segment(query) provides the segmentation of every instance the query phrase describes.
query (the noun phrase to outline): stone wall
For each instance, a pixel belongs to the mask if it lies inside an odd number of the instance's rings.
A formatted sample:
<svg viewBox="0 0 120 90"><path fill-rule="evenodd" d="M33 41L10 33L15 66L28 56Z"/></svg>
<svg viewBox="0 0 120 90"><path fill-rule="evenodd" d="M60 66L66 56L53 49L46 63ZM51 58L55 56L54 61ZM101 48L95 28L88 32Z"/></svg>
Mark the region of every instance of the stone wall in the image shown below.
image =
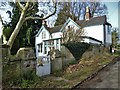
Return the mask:
<svg viewBox="0 0 120 90"><path fill-rule="evenodd" d="M33 49L31 48L20 48L17 52L16 57L22 59L28 59L35 58L35 53Z"/></svg>
<svg viewBox="0 0 120 90"><path fill-rule="evenodd" d="M0 46L0 59L4 60L8 60L10 55L10 47L8 45L2 44Z"/></svg>
<svg viewBox="0 0 120 90"><path fill-rule="evenodd" d="M58 54L59 56L58 58L57 55L55 55L56 57L53 60L51 60L51 71L52 73L59 70L62 70L64 66L68 65L69 63L73 62L75 59L71 53L65 46L61 46L61 50L60 53ZM57 54L57 53L56 54Z"/></svg>
<svg viewBox="0 0 120 90"><path fill-rule="evenodd" d="M102 45L94 45L96 44L92 45L94 44L90 45L89 49L82 55L82 59L84 57L85 58L91 55L92 57L93 54L98 55L105 53L103 52L108 52L107 48Z"/></svg>
<svg viewBox="0 0 120 90"><path fill-rule="evenodd" d="M72 54L66 47L62 45L61 48L61 55L63 66L64 66L72 62L73 61L75 61L75 59Z"/></svg>
<svg viewBox="0 0 120 90"><path fill-rule="evenodd" d="M8 45L2 44L0 40L0 90L2 87L2 80L4 75L3 74L3 64L4 62L8 62L9 60L10 53L10 49Z"/></svg>
<svg viewBox="0 0 120 90"><path fill-rule="evenodd" d="M54 71L62 70L62 64L63 66L62 62L62 58L56 58L53 60L51 60L51 72L56 72Z"/></svg>
<svg viewBox="0 0 120 90"><path fill-rule="evenodd" d="M23 71L26 71L31 69L35 69L36 67L36 59L34 51L32 48L20 48L17 53L16 56L16 60L21 60L21 66Z"/></svg>

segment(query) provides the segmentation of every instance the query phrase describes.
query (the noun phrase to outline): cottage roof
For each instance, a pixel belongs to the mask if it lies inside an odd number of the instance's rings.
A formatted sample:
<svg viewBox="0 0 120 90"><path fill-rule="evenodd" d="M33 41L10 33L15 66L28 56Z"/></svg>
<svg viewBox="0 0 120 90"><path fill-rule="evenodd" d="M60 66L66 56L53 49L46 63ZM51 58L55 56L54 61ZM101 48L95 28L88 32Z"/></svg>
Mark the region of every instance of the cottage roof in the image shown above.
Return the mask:
<svg viewBox="0 0 120 90"><path fill-rule="evenodd" d="M102 16L96 17L93 17L88 20L82 20L74 21L77 23L75 24L82 27L86 27L93 26L106 24L107 25L111 25L111 24L107 22L106 17L106 15ZM46 29L47 30L51 33L60 32L60 31L63 27L65 24L66 23L53 27L49 28L44 26ZM74 22L73 20L69 18L66 22L69 22L71 20Z"/></svg>
<svg viewBox="0 0 120 90"><path fill-rule="evenodd" d="M76 21L74 21L69 17L66 21L66 22L60 25L50 28L48 28L48 30L50 33L61 32L66 26L70 21L74 23L75 24L79 27L81 27L76 23L74 22Z"/></svg>
<svg viewBox="0 0 120 90"><path fill-rule="evenodd" d="M48 29L50 33L52 33L59 32L63 25L64 24L60 25L59 25Z"/></svg>
<svg viewBox="0 0 120 90"><path fill-rule="evenodd" d="M107 24L108 25L112 25L108 23L106 19L106 16L104 15L105 16L93 17L88 20L82 20L76 21L77 24L83 27L93 26L98 25Z"/></svg>

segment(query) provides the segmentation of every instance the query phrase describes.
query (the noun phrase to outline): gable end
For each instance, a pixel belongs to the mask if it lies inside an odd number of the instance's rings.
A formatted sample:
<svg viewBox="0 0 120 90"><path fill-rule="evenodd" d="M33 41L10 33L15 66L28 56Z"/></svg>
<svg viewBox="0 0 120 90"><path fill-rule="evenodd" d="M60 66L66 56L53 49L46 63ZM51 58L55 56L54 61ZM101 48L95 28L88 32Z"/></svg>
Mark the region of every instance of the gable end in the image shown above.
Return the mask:
<svg viewBox="0 0 120 90"><path fill-rule="evenodd" d="M77 27L82 28L80 26L69 17L60 30L60 32L63 32L64 29L70 21L74 23Z"/></svg>

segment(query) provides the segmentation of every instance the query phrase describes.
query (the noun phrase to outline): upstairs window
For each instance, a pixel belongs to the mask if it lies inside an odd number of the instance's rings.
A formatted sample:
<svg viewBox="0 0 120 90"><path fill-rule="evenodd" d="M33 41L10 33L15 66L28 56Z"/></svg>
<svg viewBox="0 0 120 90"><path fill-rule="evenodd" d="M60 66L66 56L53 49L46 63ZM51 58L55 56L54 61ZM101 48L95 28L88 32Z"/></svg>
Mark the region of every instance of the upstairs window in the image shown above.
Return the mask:
<svg viewBox="0 0 120 90"><path fill-rule="evenodd" d="M42 33L42 39L45 39L46 37L46 32L44 30Z"/></svg>

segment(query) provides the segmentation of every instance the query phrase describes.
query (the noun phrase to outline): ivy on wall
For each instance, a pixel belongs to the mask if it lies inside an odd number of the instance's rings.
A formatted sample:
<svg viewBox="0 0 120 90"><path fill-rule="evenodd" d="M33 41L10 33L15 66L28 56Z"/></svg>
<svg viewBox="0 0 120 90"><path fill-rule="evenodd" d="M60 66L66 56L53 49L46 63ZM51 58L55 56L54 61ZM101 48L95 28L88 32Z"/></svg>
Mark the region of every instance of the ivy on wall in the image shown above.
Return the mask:
<svg viewBox="0 0 120 90"><path fill-rule="evenodd" d="M84 52L90 47L90 44L82 42L70 42L62 44L69 49L69 50L75 58L77 60L79 60Z"/></svg>

